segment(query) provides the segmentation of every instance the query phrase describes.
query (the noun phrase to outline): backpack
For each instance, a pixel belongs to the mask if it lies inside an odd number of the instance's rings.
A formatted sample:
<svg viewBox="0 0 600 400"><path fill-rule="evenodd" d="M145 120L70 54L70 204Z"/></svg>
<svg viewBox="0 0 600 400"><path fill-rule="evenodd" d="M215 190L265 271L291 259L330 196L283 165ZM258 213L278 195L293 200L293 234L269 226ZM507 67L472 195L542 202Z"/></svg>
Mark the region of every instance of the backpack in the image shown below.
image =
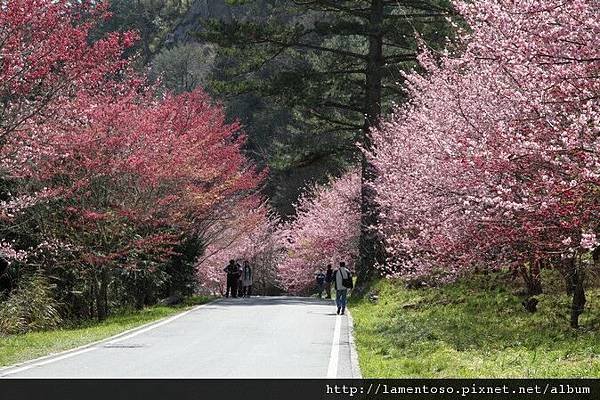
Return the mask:
<svg viewBox="0 0 600 400"><path fill-rule="evenodd" d="M350 271L346 269L346 277L345 279L341 269L340 271L342 279L342 283L344 287L348 289L352 289L353 287L353 282L352 275Z"/></svg>

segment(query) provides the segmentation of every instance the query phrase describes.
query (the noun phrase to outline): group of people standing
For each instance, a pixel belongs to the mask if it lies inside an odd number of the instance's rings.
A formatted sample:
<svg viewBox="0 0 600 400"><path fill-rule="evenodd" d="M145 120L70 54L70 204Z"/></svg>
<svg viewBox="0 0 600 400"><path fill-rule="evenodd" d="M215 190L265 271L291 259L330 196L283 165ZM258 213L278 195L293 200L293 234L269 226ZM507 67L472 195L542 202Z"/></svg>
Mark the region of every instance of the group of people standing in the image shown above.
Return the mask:
<svg viewBox="0 0 600 400"><path fill-rule="evenodd" d="M334 270L331 264L327 265L326 271L321 270L317 271L316 276L317 288L319 297L322 298L324 292L327 299L331 299L331 287L334 286L336 297L337 315L344 315L347 302L347 298L348 290L353 288L353 280L351 271L346 266L345 262L339 262L339 267ZM229 263L222 271L226 273L226 288L225 297L250 297L252 292L253 272L249 262L245 260L242 267L236 260L231 259Z"/></svg>
<svg viewBox="0 0 600 400"><path fill-rule="evenodd" d="M316 277L317 289L319 297L322 298L324 292L327 299L331 299L331 286L333 285L336 292L336 297L337 315L344 315L347 301L347 296L348 290L353 288L352 274L346 266L345 262L340 262L338 268L334 270L333 269L331 264L327 265L326 271L320 270L316 273Z"/></svg>
<svg viewBox="0 0 600 400"><path fill-rule="evenodd" d="M225 298L230 296L234 298L241 297L250 297L252 290L252 282L253 280L251 264L246 260L243 264L243 268L239 263L234 260L230 260L228 265L222 270L227 274L226 283L226 289Z"/></svg>

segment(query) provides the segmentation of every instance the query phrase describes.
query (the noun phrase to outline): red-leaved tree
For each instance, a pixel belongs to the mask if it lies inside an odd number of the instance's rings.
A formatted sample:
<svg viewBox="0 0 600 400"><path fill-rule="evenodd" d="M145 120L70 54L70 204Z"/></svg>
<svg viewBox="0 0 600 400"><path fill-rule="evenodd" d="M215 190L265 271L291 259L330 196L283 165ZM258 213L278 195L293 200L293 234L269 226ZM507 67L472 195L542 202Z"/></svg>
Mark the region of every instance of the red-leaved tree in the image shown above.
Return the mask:
<svg viewBox="0 0 600 400"><path fill-rule="evenodd" d="M6 229L30 244L31 262L47 269L47 274L75 275L90 282L86 289L93 302L90 308L100 320L108 313L108 288L117 273L154 271L175 255L174 250L184 238L201 236L207 222L224 204L253 195L262 178L241 153L245 138L238 123L226 124L223 108L214 102L200 89L180 95L158 95L159 91L147 84L145 77L134 73L122 53L136 37L132 33L115 34L93 41L89 35L102 19L108 17L106 4L43 0L11 0L0 8L0 78L2 122L0 126L2 166L5 179L16 182L21 194L2 203ZM4 240L0 247L5 258L24 258ZM136 304L143 305L143 290L137 295ZM24 226L31 228L31 232L18 231ZM45 248L53 249L50 258Z"/></svg>
<svg viewBox="0 0 600 400"><path fill-rule="evenodd" d="M28 0L11 0L1 4L0 12L0 172L4 180L11 181L31 159L44 152L49 151L44 123L65 115L78 113L71 104L76 95L83 91L96 92L102 89L109 76L120 74L128 64L122 57L123 50L132 45L137 35L131 32L110 34L92 43L88 41L90 32L100 20L108 16L106 3L73 3L68 1ZM11 218L16 212L21 211L52 195L49 191L28 189L23 193L4 193L0 211L3 218ZM5 260L16 259L23 260L23 251L15 252L9 242L3 240L0 255Z"/></svg>

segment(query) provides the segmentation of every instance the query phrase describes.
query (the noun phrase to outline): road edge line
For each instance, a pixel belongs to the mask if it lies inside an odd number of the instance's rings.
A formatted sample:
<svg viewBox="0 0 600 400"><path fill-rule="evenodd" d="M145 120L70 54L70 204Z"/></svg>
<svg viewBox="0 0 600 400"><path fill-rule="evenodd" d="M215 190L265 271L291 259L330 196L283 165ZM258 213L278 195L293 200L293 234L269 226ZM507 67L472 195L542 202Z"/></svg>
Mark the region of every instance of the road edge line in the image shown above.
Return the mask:
<svg viewBox="0 0 600 400"><path fill-rule="evenodd" d="M4 367L0 367L0 379L8 377L13 374L24 371L39 365L44 365L90 351L94 350L93 347L103 343L117 342L139 334L141 330L147 331L170 322L196 310L215 303L221 300L220 298L206 303L195 306L188 310L183 311L174 315L167 317L138 326L106 338L102 339L70 349L64 350L57 353L53 353L43 356Z"/></svg>
<svg viewBox="0 0 600 400"><path fill-rule="evenodd" d="M357 379L362 379L362 373L360 368L359 359L354 336L354 321L352 316L349 310L347 310L348 324L348 333L350 349L351 369L352 374L352 378Z"/></svg>
<svg viewBox="0 0 600 400"><path fill-rule="evenodd" d="M337 378L338 368L338 364L340 344L341 328L341 316L337 314L333 335L332 347L331 349L328 367L327 374L326 378L333 379Z"/></svg>

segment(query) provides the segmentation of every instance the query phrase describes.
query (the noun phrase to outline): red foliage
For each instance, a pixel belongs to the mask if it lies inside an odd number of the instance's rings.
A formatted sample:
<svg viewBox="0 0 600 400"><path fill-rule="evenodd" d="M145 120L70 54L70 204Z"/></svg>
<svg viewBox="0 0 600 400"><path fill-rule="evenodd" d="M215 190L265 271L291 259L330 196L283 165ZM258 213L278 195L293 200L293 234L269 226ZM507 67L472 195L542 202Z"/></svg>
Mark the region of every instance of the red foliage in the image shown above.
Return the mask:
<svg viewBox="0 0 600 400"><path fill-rule="evenodd" d="M61 212L52 213L56 226L49 232L81 253L81 259L96 265L109 262L126 262L127 255L142 252L168 254L177 237L192 230L218 206L233 197L242 197L254 191L262 178L240 152L245 139L237 123L226 124L222 106L213 103L201 89L178 96L167 94L159 98L154 89L146 84L144 77L133 73L122 52L134 42L136 35L130 32L111 34L92 42L90 35L101 19L108 17L106 3L76 3L60 0L11 0L0 6L0 97L7 100L0 104L0 134L3 140L0 149L3 169L14 178L21 178L51 188L55 202L64 206Z"/></svg>
<svg viewBox="0 0 600 400"><path fill-rule="evenodd" d="M117 75L128 65L128 61L122 58L123 50L132 45L137 36L131 32L110 34L90 44L89 38L91 30L95 27L100 19L107 16L108 3L77 2L38 0L9 0L0 6L0 98L5 99L0 106L3 115L0 121L0 136L7 140L6 135L25 134L37 125L69 110L69 103L76 94L83 91L96 92L103 90L107 77Z"/></svg>

